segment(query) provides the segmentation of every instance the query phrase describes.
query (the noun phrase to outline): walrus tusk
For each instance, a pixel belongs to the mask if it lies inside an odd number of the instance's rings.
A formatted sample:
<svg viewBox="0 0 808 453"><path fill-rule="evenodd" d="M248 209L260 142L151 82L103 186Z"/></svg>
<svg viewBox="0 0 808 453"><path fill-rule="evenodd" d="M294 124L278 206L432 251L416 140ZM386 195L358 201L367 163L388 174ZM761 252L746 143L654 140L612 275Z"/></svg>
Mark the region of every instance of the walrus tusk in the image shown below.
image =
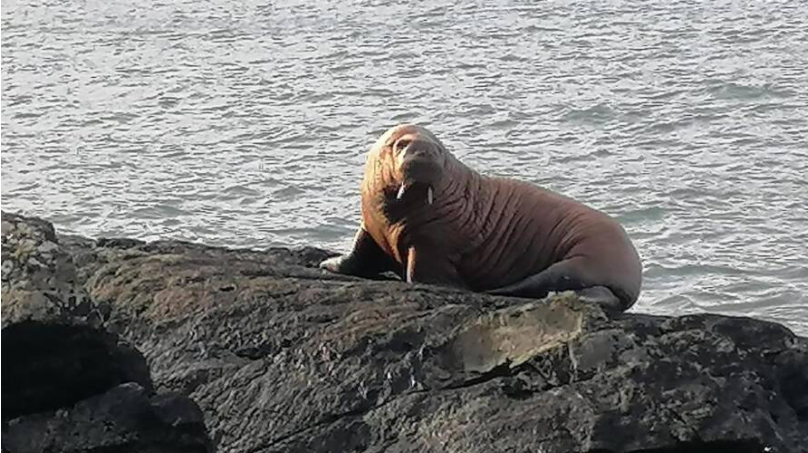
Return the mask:
<svg viewBox="0 0 808 453"><path fill-rule="evenodd" d="M403 196L406 189L406 186L403 182L397 194L397 199L401 199Z"/></svg>
<svg viewBox="0 0 808 453"><path fill-rule="evenodd" d="M432 186L428 186L427 197L427 201L430 206L433 203L434 199L433 189ZM402 183L397 193L397 194L396 198L399 200L403 197L407 188L406 183Z"/></svg>

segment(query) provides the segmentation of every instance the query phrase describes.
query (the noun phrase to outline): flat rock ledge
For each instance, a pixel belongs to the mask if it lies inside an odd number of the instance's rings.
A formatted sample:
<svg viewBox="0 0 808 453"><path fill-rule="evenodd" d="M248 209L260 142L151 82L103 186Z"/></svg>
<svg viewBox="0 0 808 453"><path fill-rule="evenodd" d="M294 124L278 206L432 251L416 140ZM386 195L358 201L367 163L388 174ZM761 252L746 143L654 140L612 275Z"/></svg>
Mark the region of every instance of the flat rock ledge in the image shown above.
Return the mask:
<svg viewBox="0 0 808 453"><path fill-rule="evenodd" d="M333 253L317 249L234 250L173 241L143 242L130 239L94 239L59 235L43 220L2 213L2 399L2 450L10 452L175 452L495 452L808 452L808 342L779 324L747 318L705 314L676 317L624 314L614 318L566 293L539 301L489 296L431 286L367 280L324 273L315 264Z"/></svg>

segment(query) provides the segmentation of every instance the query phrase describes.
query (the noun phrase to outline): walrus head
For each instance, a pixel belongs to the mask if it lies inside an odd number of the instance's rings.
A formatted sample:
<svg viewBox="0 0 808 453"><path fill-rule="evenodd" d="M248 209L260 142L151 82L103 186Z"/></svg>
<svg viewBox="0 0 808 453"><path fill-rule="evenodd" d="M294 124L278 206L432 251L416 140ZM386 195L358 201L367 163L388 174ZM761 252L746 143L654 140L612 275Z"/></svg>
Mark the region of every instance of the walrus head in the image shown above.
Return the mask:
<svg viewBox="0 0 808 453"><path fill-rule="evenodd" d="M395 194L395 200L402 200L422 195L428 204L432 204L436 194L439 190L451 156L441 142L428 130L420 126L409 124L395 126L388 130L379 138L369 154L368 166L369 178L376 187L386 194Z"/></svg>

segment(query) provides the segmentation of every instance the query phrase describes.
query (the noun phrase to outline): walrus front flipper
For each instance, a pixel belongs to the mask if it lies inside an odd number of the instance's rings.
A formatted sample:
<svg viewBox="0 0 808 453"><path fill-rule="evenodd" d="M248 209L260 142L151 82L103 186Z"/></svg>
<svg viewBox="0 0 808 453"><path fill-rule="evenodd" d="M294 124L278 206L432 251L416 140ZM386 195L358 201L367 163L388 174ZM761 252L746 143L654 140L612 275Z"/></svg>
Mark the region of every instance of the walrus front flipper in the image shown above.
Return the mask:
<svg viewBox="0 0 808 453"><path fill-rule="evenodd" d="M540 273L528 277L518 282L492 290L486 291L487 294L540 299L545 297L551 292L575 291L583 300L595 303L610 311L624 311L627 305L606 286L600 285L585 276L583 271L582 262L576 258L555 263Z"/></svg>
<svg viewBox="0 0 808 453"><path fill-rule="evenodd" d="M374 277L384 272L397 270L394 262L378 245L364 227L360 227L355 236L351 251L345 255L330 258L320 263L319 267L336 273L358 276L368 278Z"/></svg>

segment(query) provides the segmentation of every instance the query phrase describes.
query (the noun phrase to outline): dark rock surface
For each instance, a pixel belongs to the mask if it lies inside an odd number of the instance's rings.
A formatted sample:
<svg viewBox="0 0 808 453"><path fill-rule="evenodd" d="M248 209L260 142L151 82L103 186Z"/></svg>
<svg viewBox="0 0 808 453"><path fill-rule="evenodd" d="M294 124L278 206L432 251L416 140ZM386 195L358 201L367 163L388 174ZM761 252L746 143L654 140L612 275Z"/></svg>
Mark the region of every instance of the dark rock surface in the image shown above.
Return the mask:
<svg viewBox="0 0 808 453"><path fill-rule="evenodd" d="M94 452L98 451L167 453L174 452L207 452L206 437L202 414L197 405L184 396L174 395L150 396L147 390L135 383L126 383L115 387L63 409L16 418L4 425L3 440L3 450L11 452Z"/></svg>
<svg viewBox="0 0 808 453"><path fill-rule="evenodd" d="M17 452L76 452L109 451L198 452L210 451L210 445L200 408L186 395L172 394L154 395L153 385L145 357L126 341L103 328L105 316L87 295L78 276L73 256L62 247L51 226L45 222L2 213L2 402L2 451Z"/></svg>
<svg viewBox="0 0 808 453"><path fill-rule="evenodd" d="M116 335L88 326L26 321L8 326L2 330L2 351L3 363L6 367L2 376L3 419L62 408L105 391L114 386L129 382L137 383L148 390L152 390L152 384L145 358L129 345L119 340Z"/></svg>
<svg viewBox="0 0 808 453"><path fill-rule="evenodd" d="M107 330L131 342L146 355L157 392L187 395L200 404L208 428L222 452L413 451L671 452L702 451L753 452L808 452L808 342L778 324L746 318L698 315L671 318L627 313L611 320L602 311L565 294L542 301L500 298L429 286L365 280L327 274L315 267L330 252L314 249L232 250L171 241L149 243L118 239L94 241L77 237L58 237L58 250L73 266L74 283ZM4 263L4 318L6 313L6 272Z"/></svg>

